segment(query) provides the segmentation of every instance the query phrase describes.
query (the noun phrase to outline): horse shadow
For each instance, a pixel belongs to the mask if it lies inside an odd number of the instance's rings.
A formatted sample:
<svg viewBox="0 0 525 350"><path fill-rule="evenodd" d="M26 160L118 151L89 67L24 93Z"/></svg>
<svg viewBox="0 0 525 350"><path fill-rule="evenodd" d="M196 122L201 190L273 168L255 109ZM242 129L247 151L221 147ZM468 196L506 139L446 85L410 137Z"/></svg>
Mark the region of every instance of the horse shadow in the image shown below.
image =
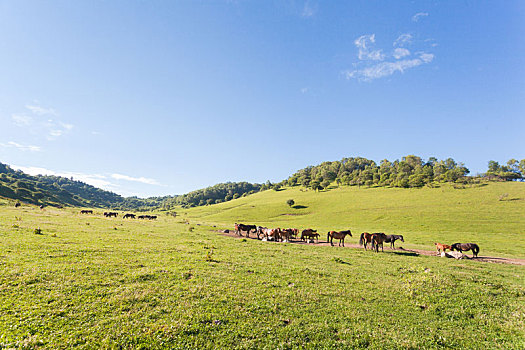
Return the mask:
<svg viewBox="0 0 525 350"><path fill-rule="evenodd" d="M391 253L398 255L407 256L418 256L421 254L415 253L417 252L403 251L392 251Z"/></svg>
<svg viewBox="0 0 525 350"><path fill-rule="evenodd" d="M296 205L292 206L292 208L297 209L304 209L308 208L308 206L300 205Z"/></svg>

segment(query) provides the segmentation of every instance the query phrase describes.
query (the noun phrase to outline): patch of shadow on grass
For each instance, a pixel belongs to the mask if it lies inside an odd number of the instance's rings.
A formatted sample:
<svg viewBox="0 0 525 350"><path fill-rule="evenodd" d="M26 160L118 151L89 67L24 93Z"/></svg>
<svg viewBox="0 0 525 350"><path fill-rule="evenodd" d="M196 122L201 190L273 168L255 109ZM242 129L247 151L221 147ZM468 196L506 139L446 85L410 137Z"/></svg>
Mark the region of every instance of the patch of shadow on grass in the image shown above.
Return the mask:
<svg viewBox="0 0 525 350"><path fill-rule="evenodd" d="M332 260L337 263L342 264L351 265L350 263L345 261L340 258L336 257L337 258L333 258Z"/></svg>
<svg viewBox="0 0 525 350"><path fill-rule="evenodd" d="M308 208L308 206L300 205L296 205L292 206L292 208L297 209L304 209Z"/></svg>
<svg viewBox="0 0 525 350"><path fill-rule="evenodd" d="M391 253L393 254L405 256L420 256L420 254L415 252L406 251L402 252L398 251L392 251Z"/></svg>

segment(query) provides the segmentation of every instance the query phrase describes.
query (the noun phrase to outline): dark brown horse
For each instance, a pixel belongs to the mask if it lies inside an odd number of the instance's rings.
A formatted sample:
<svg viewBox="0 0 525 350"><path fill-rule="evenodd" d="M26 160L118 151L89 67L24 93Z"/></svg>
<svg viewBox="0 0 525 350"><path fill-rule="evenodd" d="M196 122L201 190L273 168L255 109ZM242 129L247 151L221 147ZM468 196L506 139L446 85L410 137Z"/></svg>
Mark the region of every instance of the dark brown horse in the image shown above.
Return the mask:
<svg viewBox="0 0 525 350"><path fill-rule="evenodd" d="M301 240L308 242L309 239L316 239L318 243L319 236L320 236L318 232L317 234L317 230L310 229L306 229L302 231L301 236Z"/></svg>
<svg viewBox="0 0 525 350"><path fill-rule="evenodd" d="M135 219L136 215L135 217L135 214L127 213L123 216L123 220L124 219L128 218Z"/></svg>
<svg viewBox="0 0 525 350"><path fill-rule="evenodd" d="M404 242L404 239L402 235L388 235L385 237L387 237L385 241L387 243L391 243L391 249L395 249L395 247L394 242L397 240L402 240L400 241Z"/></svg>
<svg viewBox="0 0 525 350"><path fill-rule="evenodd" d="M453 245L452 243L450 250L453 251L455 250L460 252L467 251L471 250L473 254L473 258L478 256L479 251L480 249L478 245L474 243L454 243Z"/></svg>
<svg viewBox="0 0 525 350"><path fill-rule="evenodd" d="M373 233L372 236L372 249L378 252L379 246L381 246L381 249L383 253L383 244L386 240L387 239L387 235L383 233Z"/></svg>
<svg viewBox="0 0 525 350"><path fill-rule="evenodd" d="M235 233L240 236L242 236L242 231L246 231L246 237L249 237L249 234L251 230L257 231L257 227L255 225L251 225L239 224L235 223Z"/></svg>
<svg viewBox="0 0 525 350"><path fill-rule="evenodd" d="M363 232L360 236L359 244L363 246L366 251L368 243L372 243L372 236L374 235L367 232Z"/></svg>
<svg viewBox="0 0 525 350"><path fill-rule="evenodd" d="M291 228L287 229L282 229L280 233L281 240L284 241L290 241L291 239L294 235L294 229L290 229Z"/></svg>
<svg viewBox="0 0 525 350"><path fill-rule="evenodd" d="M118 213L116 212L104 212L104 216L107 217L117 217L118 215Z"/></svg>
<svg viewBox="0 0 525 350"><path fill-rule="evenodd" d="M81 209L80 214L93 214L93 210L82 210Z"/></svg>
<svg viewBox="0 0 525 350"><path fill-rule="evenodd" d="M333 245L333 239L339 239L339 245L340 247L342 243L343 248L344 246L344 240L347 234L348 235L351 237L352 237L351 231L350 230L346 230L344 231L329 231L327 234L327 242L329 241L332 247Z"/></svg>

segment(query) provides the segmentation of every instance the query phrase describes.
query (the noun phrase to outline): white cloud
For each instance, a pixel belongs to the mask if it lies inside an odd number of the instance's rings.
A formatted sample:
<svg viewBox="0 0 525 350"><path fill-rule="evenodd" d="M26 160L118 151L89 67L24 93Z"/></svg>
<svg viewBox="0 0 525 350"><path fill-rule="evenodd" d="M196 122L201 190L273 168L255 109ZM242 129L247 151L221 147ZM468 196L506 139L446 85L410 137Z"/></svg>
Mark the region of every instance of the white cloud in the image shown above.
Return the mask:
<svg viewBox="0 0 525 350"><path fill-rule="evenodd" d="M429 14L426 12L418 12L420 13L416 13L412 18L412 21L417 22L418 22L420 18L425 17L427 17Z"/></svg>
<svg viewBox="0 0 525 350"><path fill-rule="evenodd" d="M6 148L16 148L22 151L38 152L41 151L41 147L32 145L24 145L17 143L13 141L10 141L6 143L0 143L0 146Z"/></svg>
<svg viewBox="0 0 525 350"><path fill-rule="evenodd" d="M303 7L301 14L301 16L307 18L311 17L315 14L316 10L315 6L314 6L309 2L311 1L306 1Z"/></svg>
<svg viewBox="0 0 525 350"><path fill-rule="evenodd" d="M23 127L24 126L30 126L33 121L32 117L21 114L12 114L12 119L15 125Z"/></svg>
<svg viewBox="0 0 525 350"><path fill-rule="evenodd" d="M393 46L396 47L401 47L407 45L411 43L413 38L411 34L405 33L406 34L402 34L394 41Z"/></svg>
<svg viewBox="0 0 525 350"><path fill-rule="evenodd" d="M11 114L11 118L14 124L20 127L25 127L32 135L44 135L49 140L53 140L68 133L74 128L73 124L64 122L57 119L58 115L55 109L42 107L34 103L35 104L27 105L24 107L31 112L29 116L24 113Z"/></svg>
<svg viewBox="0 0 525 350"><path fill-rule="evenodd" d="M373 50L372 48L375 43L375 34L371 34L367 35L363 35L358 38L353 42L358 49L358 58L361 60L371 60L375 61L379 60L383 60L385 56L382 52L382 50Z"/></svg>
<svg viewBox="0 0 525 350"><path fill-rule="evenodd" d="M392 75L396 72L404 73L408 69L429 63L433 60L434 56L433 54L421 53L419 58L402 60L391 62L382 62L371 66L356 70L343 72L346 78L349 79L355 78L362 81L368 81Z"/></svg>
<svg viewBox="0 0 525 350"><path fill-rule="evenodd" d="M399 59L403 57L408 56L410 55L410 51L408 49L402 48L396 48L394 51L393 56L394 58Z"/></svg>
<svg viewBox="0 0 525 350"><path fill-rule="evenodd" d="M300 90L302 94L303 94L307 93L309 89L306 87L302 88L300 89L302 90Z"/></svg>
<svg viewBox="0 0 525 350"><path fill-rule="evenodd" d="M147 178L143 177L133 177L126 175L116 173L111 175L111 177L117 180L123 180L127 181L138 182L151 185L161 185L159 182L154 179Z"/></svg>
<svg viewBox="0 0 525 350"><path fill-rule="evenodd" d="M421 53L420 57L423 62L426 63L430 63L434 58L434 54L422 53Z"/></svg>
<svg viewBox="0 0 525 350"><path fill-rule="evenodd" d="M50 170L45 168L37 167L29 167L13 165L12 168L18 170L20 170L28 174L33 175L48 175L59 176L69 178L73 178L74 180L83 182L96 187L101 188L108 190L113 190L118 187L118 186L108 181L106 176L98 174L87 174L75 172L63 172Z"/></svg>
<svg viewBox="0 0 525 350"><path fill-rule="evenodd" d="M25 107L35 114L40 115L52 115L56 116L58 115L54 109L52 108L46 108L36 105L26 105Z"/></svg>

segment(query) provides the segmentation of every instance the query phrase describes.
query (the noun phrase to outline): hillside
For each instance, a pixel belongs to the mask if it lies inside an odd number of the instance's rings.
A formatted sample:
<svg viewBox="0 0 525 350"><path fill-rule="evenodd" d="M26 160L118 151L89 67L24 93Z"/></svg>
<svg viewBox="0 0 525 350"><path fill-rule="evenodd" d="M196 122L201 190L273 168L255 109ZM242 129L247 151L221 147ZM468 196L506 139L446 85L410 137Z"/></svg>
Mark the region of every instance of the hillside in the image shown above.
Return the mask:
<svg viewBox="0 0 525 350"><path fill-rule="evenodd" d="M101 207L119 209L149 209L159 207L167 197L159 197L144 199L133 197L126 198L112 192L100 189L85 183L67 178L58 176L45 176L39 175L35 176L29 175L21 171L14 170L7 165L0 163L0 196L10 199L36 205L57 206Z"/></svg>
<svg viewBox="0 0 525 350"><path fill-rule="evenodd" d="M433 249L433 242L451 243L465 241L471 241L480 244L483 254L492 254L525 258L525 183L513 182L490 182L471 186L461 186L445 184L437 188L428 187L413 189L389 188L342 187L320 192L294 187L279 191L266 191L225 203L209 206L180 210L181 214L191 222L198 222L216 225L226 228L232 228L235 222L251 223L272 227L283 227L314 228L325 234L328 230L351 229L355 236L350 240L355 243L358 234L364 231L404 235L406 240L405 247ZM286 203L289 198L295 201L295 207L289 207Z"/></svg>

